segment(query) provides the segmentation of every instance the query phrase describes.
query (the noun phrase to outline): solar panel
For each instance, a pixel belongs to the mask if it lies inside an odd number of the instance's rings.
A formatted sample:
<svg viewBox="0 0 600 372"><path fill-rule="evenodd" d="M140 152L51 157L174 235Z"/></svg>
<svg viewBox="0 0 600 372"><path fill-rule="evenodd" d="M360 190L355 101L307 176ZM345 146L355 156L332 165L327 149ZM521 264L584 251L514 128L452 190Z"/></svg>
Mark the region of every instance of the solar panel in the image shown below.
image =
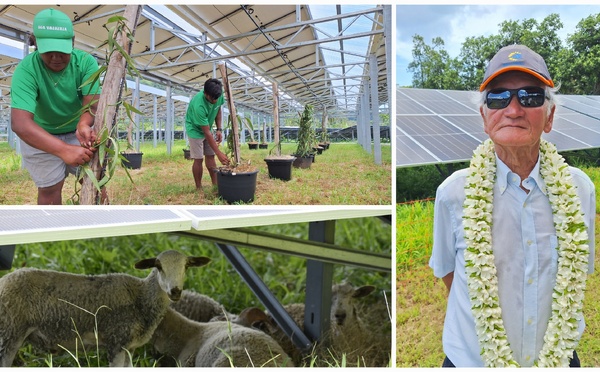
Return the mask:
<svg viewBox="0 0 600 372"><path fill-rule="evenodd" d="M468 161L476 147L489 137L484 131L482 120L477 103L478 93L468 91L398 88L396 103L396 166L400 167ZM600 147L600 96L591 96L559 95L552 132L542 134L543 138L555 144L559 151L566 151L596 148Z"/></svg>

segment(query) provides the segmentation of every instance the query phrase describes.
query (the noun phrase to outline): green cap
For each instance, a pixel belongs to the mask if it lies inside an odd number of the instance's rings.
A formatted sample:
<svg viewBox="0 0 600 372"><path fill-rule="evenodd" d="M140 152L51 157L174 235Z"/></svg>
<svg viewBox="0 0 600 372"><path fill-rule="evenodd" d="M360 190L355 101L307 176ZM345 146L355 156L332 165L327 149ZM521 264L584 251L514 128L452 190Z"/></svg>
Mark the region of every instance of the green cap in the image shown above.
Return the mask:
<svg viewBox="0 0 600 372"><path fill-rule="evenodd" d="M65 13L51 8L48 8L37 13L33 22L33 32L36 39L37 50L41 53L52 52L58 52L70 54L73 48L73 38L74 34L72 21Z"/></svg>

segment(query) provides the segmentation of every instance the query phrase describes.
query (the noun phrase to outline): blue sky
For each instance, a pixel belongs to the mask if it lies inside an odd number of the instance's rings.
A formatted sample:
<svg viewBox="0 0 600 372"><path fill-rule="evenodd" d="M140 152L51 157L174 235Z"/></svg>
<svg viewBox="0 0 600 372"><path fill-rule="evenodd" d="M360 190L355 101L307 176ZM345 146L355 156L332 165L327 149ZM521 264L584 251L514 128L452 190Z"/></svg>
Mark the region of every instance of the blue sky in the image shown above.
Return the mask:
<svg viewBox="0 0 600 372"><path fill-rule="evenodd" d="M558 5L554 4L544 5L486 5L468 4L464 5L397 5L396 10L396 85L410 85L412 80L412 74L407 71L408 64L412 61L412 38L416 33L422 36L429 45L434 37L442 37L445 43L445 49L453 58L458 56L462 42L469 36L487 36L497 33L501 22L507 20L519 21L525 19L533 18L540 22L551 13L558 13L564 27L558 32L561 39L565 40L568 35L573 34L579 21L588 16L600 13L600 5Z"/></svg>

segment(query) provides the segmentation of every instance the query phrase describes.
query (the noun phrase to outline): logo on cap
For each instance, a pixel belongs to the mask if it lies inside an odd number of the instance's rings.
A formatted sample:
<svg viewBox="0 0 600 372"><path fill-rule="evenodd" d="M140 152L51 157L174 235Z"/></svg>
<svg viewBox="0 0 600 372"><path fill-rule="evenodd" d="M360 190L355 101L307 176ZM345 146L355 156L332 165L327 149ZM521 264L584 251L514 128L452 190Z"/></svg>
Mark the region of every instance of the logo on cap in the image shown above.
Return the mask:
<svg viewBox="0 0 600 372"><path fill-rule="evenodd" d="M517 61L522 59L522 54L519 52L515 52L517 51L513 52L508 55L508 59L512 61Z"/></svg>

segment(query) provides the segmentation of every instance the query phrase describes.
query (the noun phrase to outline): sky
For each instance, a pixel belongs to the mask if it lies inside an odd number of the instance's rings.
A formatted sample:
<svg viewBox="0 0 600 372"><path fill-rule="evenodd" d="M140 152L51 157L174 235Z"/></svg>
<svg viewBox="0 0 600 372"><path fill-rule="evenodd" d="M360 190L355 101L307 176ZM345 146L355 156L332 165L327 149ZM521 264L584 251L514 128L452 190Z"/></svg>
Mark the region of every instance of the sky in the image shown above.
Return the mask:
<svg viewBox="0 0 600 372"><path fill-rule="evenodd" d="M487 36L498 33L500 23L506 20L520 21L524 19L534 18L540 23L547 15L554 13L559 14L563 27L558 33L559 37L565 42L567 36L574 33L577 23L588 16L600 13L600 5L558 5L554 4L546 5L480 5L476 4L438 5L397 5L396 10L396 84L401 86L412 85L412 74L407 71L408 64L412 61L413 36L417 34L421 35L427 44L431 46L431 40L439 35L444 41L446 50L452 58L457 57L460 51L462 42L469 36Z"/></svg>

